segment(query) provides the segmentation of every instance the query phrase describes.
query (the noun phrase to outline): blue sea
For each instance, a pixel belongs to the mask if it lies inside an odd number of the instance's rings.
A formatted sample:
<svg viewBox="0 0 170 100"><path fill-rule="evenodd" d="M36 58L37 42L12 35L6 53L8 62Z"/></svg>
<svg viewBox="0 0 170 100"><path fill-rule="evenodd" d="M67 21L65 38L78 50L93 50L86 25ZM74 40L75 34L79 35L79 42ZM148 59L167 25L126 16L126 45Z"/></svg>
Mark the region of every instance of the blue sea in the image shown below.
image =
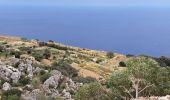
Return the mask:
<svg viewBox="0 0 170 100"><path fill-rule="evenodd" d="M51 40L65 44L69 45L98 50L103 50L116 52L126 54L134 54L136 55L141 54L145 54L153 56L162 56L160 55L170 56L170 8L138 7L123 7L125 8L117 7L105 7L101 8L95 7L45 7L25 6L0 6L0 35L8 35L19 36L31 39L38 39L46 41Z"/></svg>

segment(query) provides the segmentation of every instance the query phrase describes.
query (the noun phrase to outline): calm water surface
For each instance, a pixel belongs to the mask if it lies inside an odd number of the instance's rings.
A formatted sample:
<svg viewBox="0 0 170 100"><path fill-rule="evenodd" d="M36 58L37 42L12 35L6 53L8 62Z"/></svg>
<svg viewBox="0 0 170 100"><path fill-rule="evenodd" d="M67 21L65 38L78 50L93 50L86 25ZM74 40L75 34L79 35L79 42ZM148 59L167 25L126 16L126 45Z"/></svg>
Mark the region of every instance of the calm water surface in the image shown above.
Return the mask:
<svg viewBox="0 0 170 100"><path fill-rule="evenodd" d="M99 50L104 50L117 52L127 54L146 54L154 56L158 56L163 55L170 56L170 8L115 8L117 7L109 8L93 8L95 7L86 8L76 7L78 8L52 7L0 7L0 34L5 35L11 35L24 37L29 38L36 38L47 41L47 40L51 39L65 44L87 48Z"/></svg>

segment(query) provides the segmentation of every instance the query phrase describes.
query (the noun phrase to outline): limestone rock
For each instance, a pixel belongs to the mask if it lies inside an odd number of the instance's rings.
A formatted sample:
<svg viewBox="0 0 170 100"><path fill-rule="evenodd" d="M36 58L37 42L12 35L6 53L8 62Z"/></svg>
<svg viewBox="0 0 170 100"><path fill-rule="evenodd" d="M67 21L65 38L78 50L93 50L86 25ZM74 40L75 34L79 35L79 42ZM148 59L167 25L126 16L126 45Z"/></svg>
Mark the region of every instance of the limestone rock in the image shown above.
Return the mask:
<svg viewBox="0 0 170 100"><path fill-rule="evenodd" d="M64 75L60 74L62 73L56 70L53 70L51 73L52 76L44 82L44 85L49 86L47 87L51 86L55 88L57 88L58 85L60 80L63 76Z"/></svg>
<svg viewBox="0 0 170 100"><path fill-rule="evenodd" d="M31 91L26 91L25 93L21 95L21 98L24 100L38 100L36 99L38 95L42 93L43 92L39 90L41 89L36 89L34 90L30 92Z"/></svg>
<svg viewBox="0 0 170 100"><path fill-rule="evenodd" d="M62 73L56 70L53 70L51 73L52 76L44 82L43 87L44 90L49 94L53 93L51 92L50 87L54 88L55 90L57 88L60 80L62 79L63 75L61 74Z"/></svg>
<svg viewBox="0 0 170 100"><path fill-rule="evenodd" d="M20 61L20 65L19 63L18 68L22 73L22 75L23 75L27 74L25 72L26 69L28 75L27 75L32 81L33 73L32 61L27 59L25 60Z"/></svg>
<svg viewBox="0 0 170 100"><path fill-rule="evenodd" d="M11 85L9 83L5 82L2 87L2 90L7 91L11 89Z"/></svg>
<svg viewBox="0 0 170 100"><path fill-rule="evenodd" d="M72 81L72 79L67 78L67 80L65 84L66 86L66 88L65 88L67 92L74 92L75 93L80 87L82 85L77 83L76 85L76 83Z"/></svg>
<svg viewBox="0 0 170 100"><path fill-rule="evenodd" d="M17 83L20 78L21 74L21 72L17 69L11 66L7 65L0 65L0 78L6 81L11 81L15 83Z"/></svg>
<svg viewBox="0 0 170 100"><path fill-rule="evenodd" d="M71 94L64 89L62 92L62 95L60 95L64 97L64 100L72 100L71 95Z"/></svg>

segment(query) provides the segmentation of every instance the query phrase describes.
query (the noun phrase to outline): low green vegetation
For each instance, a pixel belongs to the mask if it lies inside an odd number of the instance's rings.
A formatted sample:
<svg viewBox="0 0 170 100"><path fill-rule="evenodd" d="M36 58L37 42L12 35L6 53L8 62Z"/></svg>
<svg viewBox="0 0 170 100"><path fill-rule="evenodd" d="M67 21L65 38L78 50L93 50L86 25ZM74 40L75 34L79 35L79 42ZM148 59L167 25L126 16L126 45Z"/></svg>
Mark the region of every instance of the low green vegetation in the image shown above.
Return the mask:
<svg viewBox="0 0 170 100"><path fill-rule="evenodd" d="M89 83L96 82L98 81L94 78L90 77L86 77L76 76L78 77L74 77L73 80L74 81L82 83Z"/></svg>
<svg viewBox="0 0 170 100"><path fill-rule="evenodd" d="M112 100L113 99L112 94L113 93L111 93L104 88L103 86L96 82L92 83L90 83L85 85L79 89L75 95L75 100Z"/></svg>
<svg viewBox="0 0 170 100"><path fill-rule="evenodd" d="M78 74L77 70L75 69L71 66L63 61L61 61L53 63L52 68L58 70L59 71L64 75L70 77L76 77Z"/></svg>
<svg viewBox="0 0 170 100"><path fill-rule="evenodd" d="M23 86L24 86L31 83L31 81L29 77L20 76L22 77L20 78L19 83Z"/></svg>
<svg viewBox="0 0 170 100"><path fill-rule="evenodd" d="M46 50L35 50L32 52L32 56L38 61L41 61L43 59L49 59L51 57L51 53L49 49L44 49Z"/></svg>
<svg viewBox="0 0 170 100"><path fill-rule="evenodd" d="M40 80L42 83L46 81L51 75L50 73L44 73L44 74L40 76Z"/></svg>
<svg viewBox="0 0 170 100"><path fill-rule="evenodd" d="M12 90L5 91L2 93L1 100L19 100L21 96L21 91L17 89L10 89Z"/></svg>
<svg viewBox="0 0 170 100"><path fill-rule="evenodd" d="M103 86L98 83L92 83L90 82L82 87L77 92L75 96L75 100L121 100L135 98L141 97L156 96L163 96L169 94L170 94L170 81L169 77L170 73L170 68L162 67L160 67L158 63L154 60L150 58L146 57L133 57L128 60L128 61L123 63L124 66L124 63L127 67L127 69L122 71L115 71L110 77L107 82L107 88L102 88L106 86L104 84ZM111 94L107 93L109 92L105 90L112 90ZM105 91L102 90L104 89Z"/></svg>
<svg viewBox="0 0 170 100"><path fill-rule="evenodd" d="M125 56L120 54L115 54L112 52L95 52L94 50L90 50L78 48L71 47L58 44L51 40L47 42L43 42L35 41L29 42L29 40L23 38L22 41L20 41L13 46L13 43L9 44L6 42L0 42L0 59L4 65L9 65L15 69L9 68L9 72L7 76L10 79L5 81L1 79L0 82L0 94L1 100L21 100L21 93L31 92L36 89L39 89L41 92L37 97L38 100L54 100L50 94L55 93L60 95L56 95L56 99L59 100L66 95L76 100L123 100L138 99L139 97L164 96L170 94L170 58L165 57L163 56L159 58L150 57L145 55L138 56L130 55ZM51 72L56 69L62 73L62 78L58 80L56 78L57 87L49 84L49 87L52 91L48 93L42 89L45 81L51 77ZM12 71L14 76L18 70L21 74L17 83L14 83L10 76ZM5 82L9 83L11 87L6 92L3 85ZM33 75L30 79L29 72L33 74ZM19 59L10 59L15 57ZM31 69L27 67L32 66ZM27 65L32 62L29 66ZM63 90L65 93L64 95ZM54 81L51 82L54 83Z"/></svg>
<svg viewBox="0 0 170 100"><path fill-rule="evenodd" d="M112 52L107 52L106 56L111 59L112 58L114 57L114 53Z"/></svg>
<svg viewBox="0 0 170 100"><path fill-rule="evenodd" d="M112 90L115 95L115 99L132 98L138 98L139 96L143 96L145 97L154 95L159 96L165 95L170 93L170 91L166 91L169 90L170 90L170 81L169 77L170 77L169 69L165 68L161 68L157 62L152 59L145 57L135 57L130 59L126 62L127 68L127 70L119 72L114 72L108 81L108 85Z"/></svg>

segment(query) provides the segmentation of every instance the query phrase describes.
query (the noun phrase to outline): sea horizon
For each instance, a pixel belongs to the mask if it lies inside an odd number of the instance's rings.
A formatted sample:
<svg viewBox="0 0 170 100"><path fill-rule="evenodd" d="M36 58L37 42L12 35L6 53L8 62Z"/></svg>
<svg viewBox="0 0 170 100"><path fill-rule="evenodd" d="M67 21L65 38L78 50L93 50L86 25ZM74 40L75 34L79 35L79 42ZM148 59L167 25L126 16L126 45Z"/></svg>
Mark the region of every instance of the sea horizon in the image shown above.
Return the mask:
<svg viewBox="0 0 170 100"><path fill-rule="evenodd" d="M91 49L98 50L111 51L120 53L125 54L133 54L135 55L144 54L152 56L170 56L170 46L167 41L170 40L170 37L167 36L170 30L169 28L170 24L170 8L166 7L123 7L125 8L117 7L102 7L104 8L97 7L53 7L43 6L39 7L29 6L18 6L15 8L10 8L2 6L0 10L0 34L5 35L9 35L23 37L30 39L39 39L44 41L53 40L64 44L78 47ZM58 10L57 8L62 8Z"/></svg>

